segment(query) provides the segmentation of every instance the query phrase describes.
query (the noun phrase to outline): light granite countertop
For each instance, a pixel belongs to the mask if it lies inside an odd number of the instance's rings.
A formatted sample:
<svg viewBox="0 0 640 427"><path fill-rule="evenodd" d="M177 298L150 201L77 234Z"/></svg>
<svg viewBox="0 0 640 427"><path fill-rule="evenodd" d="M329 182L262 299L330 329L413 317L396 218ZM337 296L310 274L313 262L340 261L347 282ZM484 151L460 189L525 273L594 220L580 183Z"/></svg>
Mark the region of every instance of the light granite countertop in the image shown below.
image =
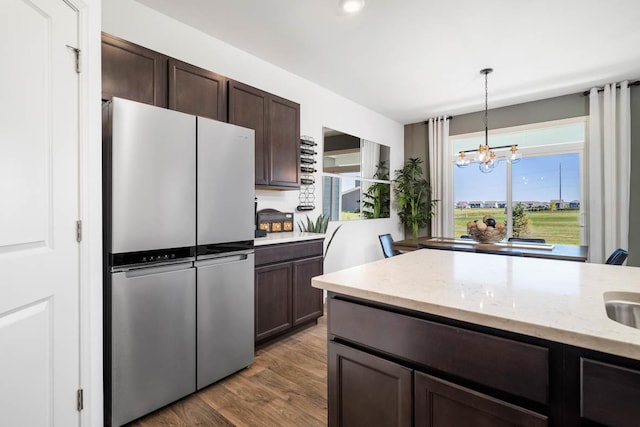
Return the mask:
<svg viewBox="0 0 640 427"><path fill-rule="evenodd" d="M640 268L564 261L424 249L312 278L312 286L342 294L481 325L640 360L640 330L620 324L608 318L605 309L605 292L640 292Z"/></svg>
<svg viewBox="0 0 640 427"><path fill-rule="evenodd" d="M254 246L261 246L285 243L289 243L309 240L324 239L325 234L293 231L295 232L283 232L267 233L266 237L254 238Z"/></svg>

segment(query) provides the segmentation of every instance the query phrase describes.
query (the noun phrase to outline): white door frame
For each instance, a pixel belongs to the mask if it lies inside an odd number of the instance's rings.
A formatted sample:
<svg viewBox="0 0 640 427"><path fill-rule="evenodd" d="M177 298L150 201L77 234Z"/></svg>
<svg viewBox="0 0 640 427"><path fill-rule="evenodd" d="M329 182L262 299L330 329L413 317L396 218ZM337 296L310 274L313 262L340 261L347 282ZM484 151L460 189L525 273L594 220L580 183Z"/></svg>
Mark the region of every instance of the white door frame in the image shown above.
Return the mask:
<svg viewBox="0 0 640 427"><path fill-rule="evenodd" d="M80 426L103 426L102 323L102 224L101 104L101 0L63 0L78 11L79 20L78 37L81 54L79 81L79 182L80 218L83 224L83 237L80 246L80 269L79 273L80 293L80 386L84 391L84 407L80 417Z"/></svg>

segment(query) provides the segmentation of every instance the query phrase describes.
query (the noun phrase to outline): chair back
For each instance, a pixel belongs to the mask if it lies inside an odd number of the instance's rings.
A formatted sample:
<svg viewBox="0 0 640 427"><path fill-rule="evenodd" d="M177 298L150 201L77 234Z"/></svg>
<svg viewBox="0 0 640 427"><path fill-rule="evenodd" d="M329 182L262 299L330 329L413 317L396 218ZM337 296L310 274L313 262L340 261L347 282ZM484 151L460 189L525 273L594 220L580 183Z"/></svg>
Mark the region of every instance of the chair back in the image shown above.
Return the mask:
<svg viewBox="0 0 640 427"><path fill-rule="evenodd" d="M399 254L399 252L394 250L392 244L393 246L393 237L389 234L379 235L379 238L385 259Z"/></svg>
<svg viewBox="0 0 640 427"><path fill-rule="evenodd" d="M546 243L546 240L542 238L525 238L515 237L511 237L507 240L510 242L534 243L542 243L542 244Z"/></svg>
<svg viewBox="0 0 640 427"><path fill-rule="evenodd" d="M613 251L613 252L606 261L605 264L614 265L622 265L628 256L628 252L620 248L617 249Z"/></svg>

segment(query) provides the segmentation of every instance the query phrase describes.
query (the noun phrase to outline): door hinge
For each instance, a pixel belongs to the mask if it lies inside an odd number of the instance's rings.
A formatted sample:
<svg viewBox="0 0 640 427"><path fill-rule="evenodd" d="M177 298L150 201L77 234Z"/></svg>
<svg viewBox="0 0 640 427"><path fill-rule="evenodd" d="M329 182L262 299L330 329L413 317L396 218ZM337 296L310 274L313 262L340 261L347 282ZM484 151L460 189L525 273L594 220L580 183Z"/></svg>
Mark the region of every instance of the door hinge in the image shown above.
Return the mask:
<svg viewBox="0 0 640 427"><path fill-rule="evenodd" d="M73 50L76 56L76 73L80 73L81 72L80 65L80 60L81 50L78 48L69 45L65 45L69 48Z"/></svg>
<svg viewBox="0 0 640 427"><path fill-rule="evenodd" d="M77 392L77 409L78 411L82 411L83 409L83 389L78 389Z"/></svg>
<svg viewBox="0 0 640 427"><path fill-rule="evenodd" d="M76 238L77 242L81 242L82 240L82 222L83 221L80 220L76 221Z"/></svg>

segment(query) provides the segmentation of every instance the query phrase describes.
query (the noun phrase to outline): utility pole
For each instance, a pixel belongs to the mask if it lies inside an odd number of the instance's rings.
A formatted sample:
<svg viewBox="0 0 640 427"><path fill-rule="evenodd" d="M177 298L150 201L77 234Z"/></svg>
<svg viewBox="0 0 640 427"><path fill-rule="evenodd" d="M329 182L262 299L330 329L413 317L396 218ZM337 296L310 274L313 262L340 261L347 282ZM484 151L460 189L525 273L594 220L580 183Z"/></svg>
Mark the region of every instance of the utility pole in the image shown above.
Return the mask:
<svg viewBox="0 0 640 427"><path fill-rule="evenodd" d="M559 167L559 209L562 209L563 207L562 196L562 166L560 162Z"/></svg>

